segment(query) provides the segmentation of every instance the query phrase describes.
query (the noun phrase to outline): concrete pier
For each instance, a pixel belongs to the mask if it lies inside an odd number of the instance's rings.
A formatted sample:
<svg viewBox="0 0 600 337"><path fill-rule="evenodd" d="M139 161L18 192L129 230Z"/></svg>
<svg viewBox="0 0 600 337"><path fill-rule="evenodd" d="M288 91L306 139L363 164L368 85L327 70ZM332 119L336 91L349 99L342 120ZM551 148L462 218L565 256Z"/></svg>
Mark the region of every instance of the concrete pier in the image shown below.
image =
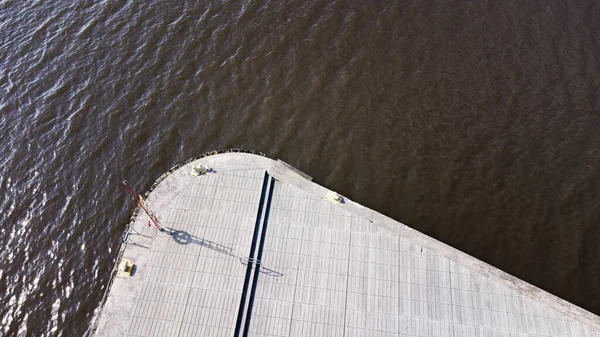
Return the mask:
<svg viewBox="0 0 600 337"><path fill-rule="evenodd" d="M600 337L599 317L402 224L326 189L283 162L248 153L224 153L212 155L186 163L161 178L145 201L163 225L164 232L148 226L148 216L140 211L135 214L117 262L124 270L112 280L93 332L96 337L133 336L235 336L324 336L497 337L553 336ZM131 264L135 264L133 276L129 276Z"/></svg>

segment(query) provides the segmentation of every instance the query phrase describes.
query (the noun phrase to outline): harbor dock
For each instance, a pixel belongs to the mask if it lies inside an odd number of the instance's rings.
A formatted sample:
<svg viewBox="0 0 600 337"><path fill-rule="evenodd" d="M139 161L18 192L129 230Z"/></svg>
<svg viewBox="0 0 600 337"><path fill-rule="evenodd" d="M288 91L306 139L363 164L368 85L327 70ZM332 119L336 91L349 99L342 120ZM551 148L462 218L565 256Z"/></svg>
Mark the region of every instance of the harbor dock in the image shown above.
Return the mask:
<svg viewBox="0 0 600 337"><path fill-rule="evenodd" d="M137 208L127 229L115 263L113 274L92 329L92 335L97 337L134 336L180 337L203 336L303 336L504 337L600 337L600 317L563 300L481 261L315 183L308 175L279 160L241 151L227 151L194 158L162 175L141 201L153 216Z"/></svg>

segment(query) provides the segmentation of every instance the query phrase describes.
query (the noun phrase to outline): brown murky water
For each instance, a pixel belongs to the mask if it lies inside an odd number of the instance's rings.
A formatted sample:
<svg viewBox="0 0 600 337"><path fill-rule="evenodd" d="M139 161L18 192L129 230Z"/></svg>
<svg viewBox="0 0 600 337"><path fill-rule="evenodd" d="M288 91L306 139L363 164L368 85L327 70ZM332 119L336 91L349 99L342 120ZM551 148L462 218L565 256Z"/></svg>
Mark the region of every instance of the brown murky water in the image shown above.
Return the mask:
<svg viewBox="0 0 600 337"><path fill-rule="evenodd" d="M126 177L139 192L144 191L169 167L209 150L235 147L265 152L270 157L282 159L314 177L315 181L591 311L600 314L599 204L600 190L600 5L593 1L491 1L443 3L428 1L173 1L139 2L122 0L33 2L0 0L0 334L4 336L86 336L112 268L125 224L134 206L119 182Z"/></svg>

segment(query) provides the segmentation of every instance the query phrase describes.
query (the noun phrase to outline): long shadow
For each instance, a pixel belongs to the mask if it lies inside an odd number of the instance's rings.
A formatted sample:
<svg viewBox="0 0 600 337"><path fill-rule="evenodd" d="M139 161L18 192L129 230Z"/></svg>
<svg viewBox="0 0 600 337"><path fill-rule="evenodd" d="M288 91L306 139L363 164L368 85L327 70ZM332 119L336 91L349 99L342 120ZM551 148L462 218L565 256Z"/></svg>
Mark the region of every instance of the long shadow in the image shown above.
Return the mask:
<svg viewBox="0 0 600 337"><path fill-rule="evenodd" d="M283 274L274 270L265 267L261 265L260 268L259 272L267 275L270 276L278 277L283 276ZM250 262L256 262L256 260L255 259L245 258L239 257L240 262L245 265L246 265Z"/></svg>
<svg viewBox="0 0 600 337"><path fill-rule="evenodd" d="M174 229L166 227L164 228L164 232L173 238L176 243L183 245L196 244L201 246L227 255L233 257L238 258L242 264L246 265L250 259L246 258L239 257L233 253L233 249L224 245L211 241L200 238L192 235L185 231L179 230ZM283 276L283 274L274 270L261 266L259 272L267 275L277 277Z"/></svg>
<svg viewBox="0 0 600 337"><path fill-rule="evenodd" d="M173 238L176 243L183 245L196 244L201 246L233 257L238 257L233 253L233 249L229 247L207 240L194 236L185 231L172 229L173 228L165 228L165 232Z"/></svg>

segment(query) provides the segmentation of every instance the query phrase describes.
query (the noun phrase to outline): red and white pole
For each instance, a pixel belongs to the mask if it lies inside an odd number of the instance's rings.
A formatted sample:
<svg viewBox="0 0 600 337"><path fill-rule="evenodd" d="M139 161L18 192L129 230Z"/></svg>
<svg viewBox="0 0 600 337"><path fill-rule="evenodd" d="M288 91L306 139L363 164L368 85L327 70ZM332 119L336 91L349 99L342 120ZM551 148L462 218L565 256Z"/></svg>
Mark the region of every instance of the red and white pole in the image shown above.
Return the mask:
<svg viewBox="0 0 600 337"><path fill-rule="evenodd" d="M137 196L132 190L129 186L127 181L125 180L124 179L123 183L129 192L131 194L138 204L145 212L147 214L154 224L159 230L159 231L163 231L163 230L160 225L158 220L154 214L147 210L147 209Z"/></svg>

